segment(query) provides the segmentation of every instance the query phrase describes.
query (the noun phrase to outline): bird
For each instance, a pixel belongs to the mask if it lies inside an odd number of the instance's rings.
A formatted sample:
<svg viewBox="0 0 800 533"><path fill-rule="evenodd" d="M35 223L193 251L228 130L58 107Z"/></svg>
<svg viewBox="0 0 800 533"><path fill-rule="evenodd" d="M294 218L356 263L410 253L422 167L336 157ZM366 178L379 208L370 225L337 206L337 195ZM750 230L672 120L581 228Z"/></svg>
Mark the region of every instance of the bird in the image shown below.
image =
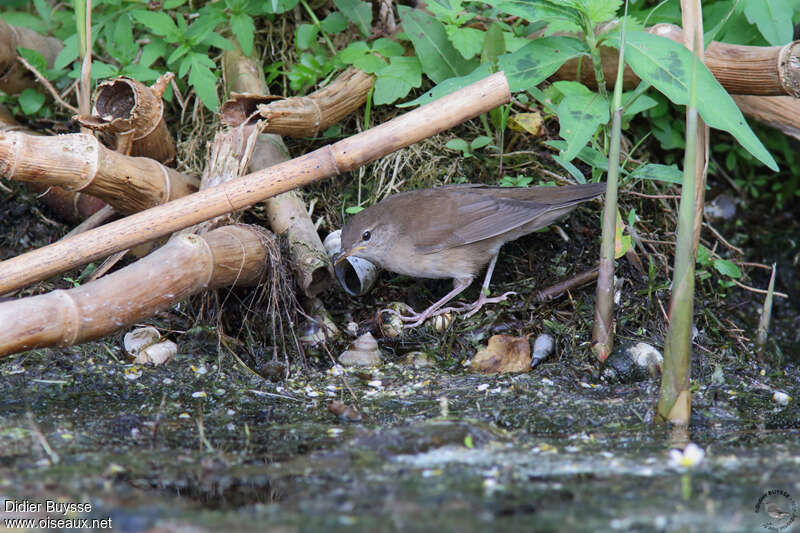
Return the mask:
<svg viewBox="0 0 800 533"><path fill-rule="evenodd" d="M502 302L515 293L509 292L497 297L489 297L489 285L500 249L503 244L545 227L571 211L579 204L599 196L606 190L604 182L567 186L503 187L478 184L462 184L415 190L394 194L376 204L357 213L346 222L341 233L342 252L335 258L336 264L351 256L365 259L389 271L417 278L453 279L453 290L423 311L400 316L406 327L416 327L431 317L450 311L465 312L465 317L473 316L484 304ZM455 307L443 306L468 287L488 263L480 297L473 303Z"/></svg>

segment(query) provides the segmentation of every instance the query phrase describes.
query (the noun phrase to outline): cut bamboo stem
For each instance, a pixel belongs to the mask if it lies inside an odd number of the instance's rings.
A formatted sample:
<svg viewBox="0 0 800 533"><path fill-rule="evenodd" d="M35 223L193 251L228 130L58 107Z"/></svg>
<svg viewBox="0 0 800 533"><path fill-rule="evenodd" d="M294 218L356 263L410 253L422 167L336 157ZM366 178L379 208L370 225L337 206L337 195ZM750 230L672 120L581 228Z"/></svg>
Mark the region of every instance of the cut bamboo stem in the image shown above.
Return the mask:
<svg viewBox="0 0 800 533"><path fill-rule="evenodd" d="M800 41L794 41L784 46L766 47L736 45L718 42L712 42L705 51L705 64L720 83L729 93L768 96L787 95L800 98ZM580 69L580 81L590 87L597 87L591 59L570 59L554 74L553 79L576 80ZM616 49L601 46L602 65L606 80L615 80L618 61L618 53ZM663 36L680 43L684 43L684 34L679 26L668 24L659 24L647 29L651 33ZM626 67L624 74L624 87L629 90L639 84L640 80L630 68Z"/></svg>
<svg viewBox="0 0 800 533"><path fill-rule="evenodd" d="M221 115L224 121L233 127L249 121L262 120L262 133L272 133L293 137L314 137L364 105L368 94L374 83L374 76L351 66L327 86L304 97L283 98L265 95L265 91L254 91L243 94L232 94L232 98L221 107Z"/></svg>
<svg viewBox="0 0 800 533"><path fill-rule="evenodd" d="M0 17L0 91L10 94L17 94L27 88L32 88L38 85L36 78L18 62L18 47L32 49L43 55L48 67L52 67L56 57L64 46L59 40L41 35L27 28L9 25Z"/></svg>
<svg viewBox="0 0 800 533"><path fill-rule="evenodd" d="M500 72L374 128L292 160L220 185L129 216L101 227L5 261L0 264L0 294L13 290L141 243L149 241L211 218L245 208L265 199L321 179L347 172L378 158L438 133L508 102L511 96L505 74Z"/></svg>
<svg viewBox="0 0 800 533"><path fill-rule="evenodd" d="M732 97L743 113L769 126L773 127L794 138L800 140L800 99L788 96L781 96L767 97L743 95L733 95Z"/></svg>
<svg viewBox="0 0 800 533"><path fill-rule="evenodd" d="M163 92L174 77L173 73L165 73L150 88L131 78L123 76L103 82L95 90L92 114L88 116L79 116L78 121L84 127L116 138L117 151L126 155L150 158L167 165L174 161L176 150L175 142L168 130L164 118Z"/></svg>
<svg viewBox="0 0 800 533"><path fill-rule="evenodd" d="M66 191L83 191L104 200L122 214L134 213L192 193L197 189L198 178L177 172L151 159L126 156L105 148L98 139L88 134L73 134L50 137L31 135L16 131L0 133L0 177L22 181L63 187Z"/></svg>
<svg viewBox="0 0 800 533"><path fill-rule="evenodd" d="M202 235L182 235L146 257L106 277L69 290L57 290L46 294L0 303L0 357L29 349L50 346L68 346L104 336L137 322L202 290L232 286L254 286L258 283L278 248L274 238L269 232L255 226L230 225Z"/></svg>
<svg viewBox="0 0 800 533"><path fill-rule="evenodd" d="M298 286L306 297L314 298L331 284L333 277L326 251L309 214L300 192L296 190L280 194L265 201L266 212L272 230L287 239L289 248L289 260ZM268 95L268 91L259 63L237 51L224 51L222 64L226 79L231 90L242 93ZM289 153L281 137L276 134L261 134L256 142L249 168L251 173L289 160ZM351 111L355 111L363 102L357 103L360 98L349 98L354 105Z"/></svg>

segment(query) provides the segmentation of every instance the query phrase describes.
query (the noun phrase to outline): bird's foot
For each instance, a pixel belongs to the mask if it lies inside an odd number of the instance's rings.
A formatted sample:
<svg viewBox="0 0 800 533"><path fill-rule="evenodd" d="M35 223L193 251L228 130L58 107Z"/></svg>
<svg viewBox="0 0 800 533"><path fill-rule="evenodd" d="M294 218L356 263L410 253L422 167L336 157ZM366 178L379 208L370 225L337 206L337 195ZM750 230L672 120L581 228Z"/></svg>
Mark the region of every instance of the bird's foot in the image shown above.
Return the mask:
<svg viewBox="0 0 800 533"><path fill-rule="evenodd" d="M467 318L473 315L482 308L484 304L502 302L507 300L509 296L517 295L517 293L513 291L509 291L499 296L493 297L489 297L482 293L478 299L473 303L462 306L457 310L460 312L468 311L463 316Z"/></svg>
<svg viewBox="0 0 800 533"><path fill-rule="evenodd" d="M459 306L439 308L432 306L420 313L415 312L409 306L405 306L410 310L410 314L404 315L398 311L393 309L382 309L380 313L386 312L396 316L404 323L403 328L409 328L416 327L420 325L430 318L453 312L462 313L467 312L462 317L467 318L473 315L482 308L484 304L497 303L507 300L509 296L516 295L516 292L510 291L499 296L493 297L489 297L482 293L476 301L470 304L466 304Z"/></svg>

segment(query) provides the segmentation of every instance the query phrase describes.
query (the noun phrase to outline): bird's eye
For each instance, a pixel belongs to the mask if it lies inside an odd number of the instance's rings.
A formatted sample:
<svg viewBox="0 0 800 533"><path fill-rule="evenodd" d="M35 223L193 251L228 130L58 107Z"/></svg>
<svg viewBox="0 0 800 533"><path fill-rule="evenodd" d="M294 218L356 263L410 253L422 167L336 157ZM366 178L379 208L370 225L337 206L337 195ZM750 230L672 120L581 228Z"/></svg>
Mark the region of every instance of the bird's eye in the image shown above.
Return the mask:
<svg viewBox="0 0 800 533"><path fill-rule="evenodd" d="M363 241L367 241L371 238L371 234L369 231L365 231L362 235L362 239Z"/></svg>

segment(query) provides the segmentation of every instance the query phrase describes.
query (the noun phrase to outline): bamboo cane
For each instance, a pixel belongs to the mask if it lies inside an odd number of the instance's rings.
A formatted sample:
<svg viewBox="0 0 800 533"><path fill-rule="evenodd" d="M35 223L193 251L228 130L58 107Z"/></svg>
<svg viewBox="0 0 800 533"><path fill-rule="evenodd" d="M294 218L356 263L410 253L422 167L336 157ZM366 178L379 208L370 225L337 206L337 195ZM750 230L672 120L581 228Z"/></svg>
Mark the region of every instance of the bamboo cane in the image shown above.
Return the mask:
<svg viewBox="0 0 800 533"><path fill-rule="evenodd" d="M374 82L374 76L350 66L327 86L306 96L286 98L265 95L266 91L250 89L247 93L241 94L232 93L231 99L222 105L221 114L223 121L234 127L248 121L263 120L261 133L272 133L292 137L313 137L350 114L363 105Z"/></svg>
<svg viewBox="0 0 800 533"><path fill-rule="evenodd" d="M168 130L164 118L163 92L174 77L173 73L165 73L150 88L131 78L124 76L102 82L95 91L92 115L77 117L81 125L92 130L116 137L117 152L136 157L148 157L166 165L170 164L174 159L176 151L175 142Z"/></svg>
<svg viewBox="0 0 800 533"><path fill-rule="evenodd" d="M177 172L150 159L126 156L105 148L98 139L88 134L72 134L49 137L32 135L17 131L0 132L0 177L41 184L61 186L68 191L83 191L106 201L122 214L134 213L194 192L197 188L197 178Z"/></svg>
<svg viewBox="0 0 800 533"><path fill-rule="evenodd" d="M201 290L232 286L255 286L278 253L277 243L270 233L256 226L230 225L212 231L202 236L189 234L170 240L166 245L127 267L100 279L69 290L57 290L46 294L0 303L0 357L28 349L49 346L68 346L107 335L147 317Z"/></svg>
<svg viewBox="0 0 800 533"><path fill-rule="evenodd" d="M374 128L281 164L132 215L126 218L5 261L0 263L0 293L4 293L141 243L146 242L213 217L245 208L265 199L321 179L349 171L380 157L443 131L510 101L509 86L504 74L500 72Z"/></svg>
<svg viewBox="0 0 800 533"><path fill-rule="evenodd" d="M744 95L733 95L734 100L743 113L781 131L785 134L800 140L800 99L788 96L763 97Z"/></svg>
<svg viewBox="0 0 800 533"><path fill-rule="evenodd" d="M306 297L313 298L327 288L332 281L332 274L325 249L306 208L305 204L299 191L295 190L280 194L266 200L265 207L270 225L275 233L286 237L289 247L289 260L298 286ZM255 61L237 50L224 52L222 62L227 84L232 91L254 95L269 93L263 77L263 71ZM262 134L256 141L249 167L250 173L289 160L289 153L279 134ZM347 98L346 100L355 103L353 108L343 107L352 111L364 103L357 98ZM327 104L323 104L322 109L328 109ZM331 117L322 120L329 121ZM329 102L329 98L322 101ZM367 98L364 92L363 99Z"/></svg>
<svg viewBox="0 0 800 533"><path fill-rule="evenodd" d="M718 42L712 42L705 51L705 64L724 88L731 94L744 94L766 96L786 95L800 97L800 41L794 41L783 46L765 47L736 45ZM590 87L596 86L591 59L573 59L566 62L554 75L553 79L576 80L580 69L580 81ZM617 68L617 49L602 47L601 52L604 73L606 81L615 79ZM684 42L683 32L679 26L668 24L659 24L647 29L651 33L663 36L680 43ZM636 86L640 80L628 66L624 74L624 87L628 89Z"/></svg>

